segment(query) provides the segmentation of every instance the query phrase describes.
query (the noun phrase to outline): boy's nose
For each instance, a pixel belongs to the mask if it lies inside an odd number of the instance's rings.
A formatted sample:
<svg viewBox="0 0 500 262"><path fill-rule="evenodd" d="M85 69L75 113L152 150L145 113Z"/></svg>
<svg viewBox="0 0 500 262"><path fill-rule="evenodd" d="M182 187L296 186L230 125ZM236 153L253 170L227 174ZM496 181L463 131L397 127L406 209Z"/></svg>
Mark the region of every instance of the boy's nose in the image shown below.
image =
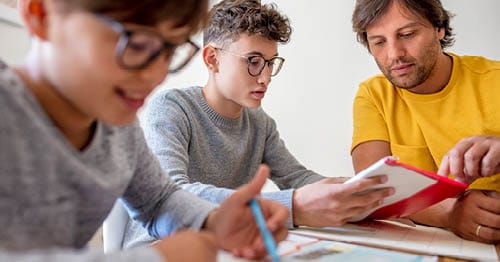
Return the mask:
<svg viewBox="0 0 500 262"><path fill-rule="evenodd" d="M265 86L269 85L269 84L271 81L272 68L267 65L266 64L262 71L260 75L259 75L257 79L258 83L263 85Z"/></svg>

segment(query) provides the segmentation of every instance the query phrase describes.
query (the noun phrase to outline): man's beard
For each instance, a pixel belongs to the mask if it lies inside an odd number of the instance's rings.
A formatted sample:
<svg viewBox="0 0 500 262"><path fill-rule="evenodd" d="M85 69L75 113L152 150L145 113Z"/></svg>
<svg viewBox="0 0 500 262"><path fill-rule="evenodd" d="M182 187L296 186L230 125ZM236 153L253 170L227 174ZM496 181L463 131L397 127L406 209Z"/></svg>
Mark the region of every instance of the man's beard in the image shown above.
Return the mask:
<svg viewBox="0 0 500 262"><path fill-rule="evenodd" d="M391 64L384 68L376 59L376 62L379 68L389 81L395 86L399 88L407 89L411 89L416 87L422 84L432 75L437 63L438 58L439 54L439 48L434 44L427 46L423 51L424 55L422 60L420 61L412 57L402 57L397 60L392 61ZM397 76L394 75L391 69L394 66L400 64L411 64L416 67L416 70L409 75Z"/></svg>

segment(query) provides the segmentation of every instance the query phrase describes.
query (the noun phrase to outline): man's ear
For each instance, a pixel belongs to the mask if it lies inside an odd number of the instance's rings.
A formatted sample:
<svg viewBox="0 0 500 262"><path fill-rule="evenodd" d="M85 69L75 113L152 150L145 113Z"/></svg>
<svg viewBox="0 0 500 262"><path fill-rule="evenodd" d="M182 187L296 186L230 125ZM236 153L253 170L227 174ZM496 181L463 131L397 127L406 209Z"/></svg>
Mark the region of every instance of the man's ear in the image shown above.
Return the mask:
<svg viewBox="0 0 500 262"><path fill-rule="evenodd" d="M30 34L40 39L45 40L47 39L47 21L45 1L43 0L19 0L18 5L20 15L24 23L26 28Z"/></svg>
<svg viewBox="0 0 500 262"><path fill-rule="evenodd" d="M212 72L218 72L218 66L219 64L218 59L219 59L217 55L218 54L217 49L213 46L209 44L204 47L202 51L203 60L208 70Z"/></svg>

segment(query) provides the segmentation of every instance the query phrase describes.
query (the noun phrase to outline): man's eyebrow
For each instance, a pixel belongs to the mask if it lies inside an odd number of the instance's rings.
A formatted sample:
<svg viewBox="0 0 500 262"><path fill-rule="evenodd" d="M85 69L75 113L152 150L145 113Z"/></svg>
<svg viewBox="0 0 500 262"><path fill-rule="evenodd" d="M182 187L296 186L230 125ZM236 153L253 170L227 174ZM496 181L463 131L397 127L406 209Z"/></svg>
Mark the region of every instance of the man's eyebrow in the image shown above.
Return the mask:
<svg viewBox="0 0 500 262"><path fill-rule="evenodd" d="M378 35L374 35L372 36L368 36L367 39L369 41L377 38L381 38L384 36Z"/></svg>
<svg viewBox="0 0 500 262"><path fill-rule="evenodd" d="M399 27L397 31L399 31L412 27L422 26L422 23L417 22L414 22L410 23L400 28Z"/></svg>
<svg viewBox="0 0 500 262"><path fill-rule="evenodd" d="M421 26L422 24L418 22L411 22L397 29L398 32L405 29L413 27ZM377 38L384 37L381 35L372 35L367 37L367 40L371 40Z"/></svg>

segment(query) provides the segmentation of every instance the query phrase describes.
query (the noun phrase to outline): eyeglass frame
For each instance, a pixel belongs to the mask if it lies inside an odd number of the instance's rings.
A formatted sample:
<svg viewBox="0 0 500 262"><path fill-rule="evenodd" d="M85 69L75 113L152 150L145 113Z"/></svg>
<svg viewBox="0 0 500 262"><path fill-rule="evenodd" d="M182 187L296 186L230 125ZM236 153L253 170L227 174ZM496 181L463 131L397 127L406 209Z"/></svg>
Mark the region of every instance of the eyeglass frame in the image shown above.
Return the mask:
<svg viewBox="0 0 500 262"><path fill-rule="evenodd" d="M168 57L169 60L173 58L177 47L181 45L174 43L164 40L162 36L154 32L151 32L152 35L156 35L163 43L162 47L150 56L142 63L134 66L128 65L124 62L124 54L128 44L129 44L129 39L133 34L137 33L137 29L136 31L126 29L123 24L108 16L101 14L95 14L100 21L103 22L116 32L120 34L118 41L115 48L115 56L119 65L125 69L134 70L140 70L145 68L162 54L166 50L172 50ZM192 53L188 56L184 62L180 64L177 68L173 69L168 69L168 73L174 73L178 72L186 66L192 59L197 53L201 48L193 42L189 38L185 43L181 44L188 44L192 49Z"/></svg>
<svg viewBox="0 0 500 262"><path fill-rule="evenodd" d="M283 65L285 61L285 58L278 56L273 56L273 57L269 59L265 59L263 55L258 54L249 56L237 54L222 48L218 47L214 47L214 49L219 50L238 57L243 58L247 60L247 71L249 75L255 77L261 75L266 65L269 67L270 63L276 59L281 60L281 62L275 74L271 74L271 78L275 76L280 72ZM252 74L250 71L251 60L256 57L259 57L263 59L264 63L260 70L258 74Z"/></svg>

